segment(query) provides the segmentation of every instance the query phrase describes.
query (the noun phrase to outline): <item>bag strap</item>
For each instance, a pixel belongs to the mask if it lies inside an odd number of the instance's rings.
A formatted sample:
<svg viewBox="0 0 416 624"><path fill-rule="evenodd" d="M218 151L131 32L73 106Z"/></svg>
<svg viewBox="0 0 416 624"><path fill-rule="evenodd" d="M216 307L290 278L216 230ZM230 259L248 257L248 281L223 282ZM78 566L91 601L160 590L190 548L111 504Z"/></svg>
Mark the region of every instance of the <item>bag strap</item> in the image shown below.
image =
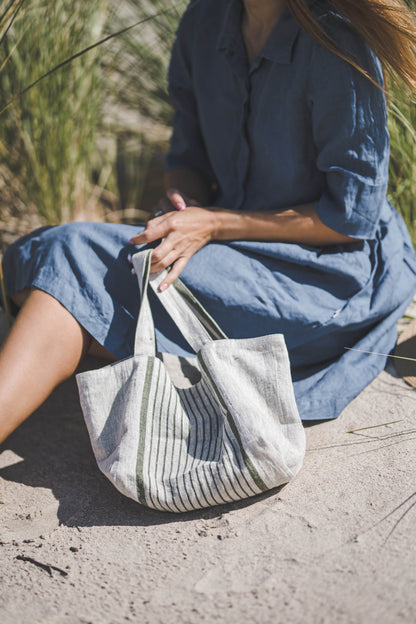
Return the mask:
<svg viewBox="0 0 416 624"><path fill-rule="evenodd" d="M152 249L135 254L132 258L134 269L136 273L141 297L141 301L135 334L134 355L139 355L156 356L156 342L153 318L148 297L148 288Z"/></svg>
<svg viewBox="0 0 416 624"><path fill-rule="evenodd" d="M197 299L179 278L166 290L160 293L159 288L169 271L163 271L159 273L150 275L149 283L161 303L186 340L196 353L203 345L215 340L228 338L225 334Z"/></svg>
<svg viewBox="0 0 416 624"><path fill-rule="evenodd" d="M186 286L178 278L166 291L160 292L159 287L169 272L165 270L149 276L150 263L152 250L138 252L133 257L133 261L141 289L142 302L136 331L135 352L144 353L140 343L143 339L148 341L148 331L143 332L142 324L150 325L147 311L142 314L142 306L151 313L147 295L147 288L149 284L161 303L190 346L197 353L203 345L218 339L223 339L227 337L214 320ZM154 339L154 327L153 318L151 318L151 325ZM148 262L148 268L144 272L142 267ZM137 257L145 255L144 261Z"/></svg>

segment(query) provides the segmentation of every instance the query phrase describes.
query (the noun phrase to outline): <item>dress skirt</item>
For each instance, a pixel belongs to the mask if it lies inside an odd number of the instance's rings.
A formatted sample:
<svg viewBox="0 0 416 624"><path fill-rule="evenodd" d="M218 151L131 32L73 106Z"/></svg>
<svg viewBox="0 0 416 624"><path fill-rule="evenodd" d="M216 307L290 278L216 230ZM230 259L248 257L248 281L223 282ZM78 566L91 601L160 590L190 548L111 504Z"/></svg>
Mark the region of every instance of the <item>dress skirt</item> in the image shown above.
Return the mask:
<svg viewBox="0 0 416 624"><path fill-rule="evenodd" d="M333 419L385 367L386 357L346 349L351 348L388 354L395 345L397 320L402 316L416 289L416 265L413 249L403 221L394 210L390 222L379 227L376 239L335 246L311 247L295 244L252 242L210 243L191 258L180 276L230 338L242 338L277 333L284 334L290 357L295 394L301 418L305 420ZM95 339L119 359L132 355L139 300L137 278L132 274L128 256L138 250L127 242L141 228L127 225L90 223L72 223L67 225L42 228L21 238L9 247L4 258L6 289L11 296L25 287L33 286L47 292L59 301ZM155 298L152 302L159 351L188 356L192 351Z"/></svg>

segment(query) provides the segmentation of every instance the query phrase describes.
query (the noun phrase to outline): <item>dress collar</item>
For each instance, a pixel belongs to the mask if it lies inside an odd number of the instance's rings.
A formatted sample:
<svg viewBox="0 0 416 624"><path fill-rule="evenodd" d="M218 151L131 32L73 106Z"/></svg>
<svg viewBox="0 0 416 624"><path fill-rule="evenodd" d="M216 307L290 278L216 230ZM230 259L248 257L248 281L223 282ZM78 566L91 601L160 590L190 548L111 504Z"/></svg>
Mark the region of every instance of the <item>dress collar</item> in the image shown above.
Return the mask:
<svg viewBox="0 0 416 624"><path fill-rule="evenodd" d="M281 64L290 64L292 60L292 54L294 45L299 32L300 28L290 12L289 8L286 6L278 22L266 42L259 56ZM227 8L225 12L222 27L217 42L217 49L233 53L241 51L242 41L241 27L242 11L243 7L242 0L229 0Z"/></svg>

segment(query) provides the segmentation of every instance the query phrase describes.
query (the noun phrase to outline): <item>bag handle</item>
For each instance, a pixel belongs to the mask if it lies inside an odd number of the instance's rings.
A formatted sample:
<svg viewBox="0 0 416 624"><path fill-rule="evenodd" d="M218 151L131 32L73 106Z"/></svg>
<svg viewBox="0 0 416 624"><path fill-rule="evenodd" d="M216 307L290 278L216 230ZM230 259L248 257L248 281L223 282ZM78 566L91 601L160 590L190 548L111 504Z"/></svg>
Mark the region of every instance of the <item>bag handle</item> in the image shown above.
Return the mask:
<svg viewBox="0 0 416 624"><path fill-rule="evenodd" d="M132 259L137 275L141 292L142 302L136 331L135 346L135 354L146 352L150 355L148 347L152 346L152 354L155 354L154 324L147 293L149 284L156 296L191 347L197 353L206 344L214 340L223 339L227 337L214 320L186 286L178 278L166 291L160 292L159 287L169 271L163 271L150 275L150 265L152 249L135 254ZM150 326L153 343L149 340Z"/></svg>
<svg viewBox="0 0 416 624"><path fill-rule="evenodd" d="M136 273L141 297L141 301L135 334L134 355L145 355L155 357L156 353L156 344L154 324L153 318L148 297L148 288L152 249L135 254L132 258L134 269Z"/></svg>

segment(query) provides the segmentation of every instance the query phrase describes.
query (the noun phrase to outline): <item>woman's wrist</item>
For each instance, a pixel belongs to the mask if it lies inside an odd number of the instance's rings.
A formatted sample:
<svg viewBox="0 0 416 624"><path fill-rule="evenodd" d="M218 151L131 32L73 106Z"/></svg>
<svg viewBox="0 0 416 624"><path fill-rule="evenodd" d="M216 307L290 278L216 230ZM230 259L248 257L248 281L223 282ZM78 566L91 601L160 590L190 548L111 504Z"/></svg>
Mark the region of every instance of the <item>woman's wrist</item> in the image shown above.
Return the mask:
<svg viewBox="0 0 416 624"><path fill-rule="evenodd" d="M210 209L214 215L212 230L212 240L224 241L231 240L239 240L244 239L245 225L244 213L240 211L224 209L219 207L211 207Z"/></svg>

